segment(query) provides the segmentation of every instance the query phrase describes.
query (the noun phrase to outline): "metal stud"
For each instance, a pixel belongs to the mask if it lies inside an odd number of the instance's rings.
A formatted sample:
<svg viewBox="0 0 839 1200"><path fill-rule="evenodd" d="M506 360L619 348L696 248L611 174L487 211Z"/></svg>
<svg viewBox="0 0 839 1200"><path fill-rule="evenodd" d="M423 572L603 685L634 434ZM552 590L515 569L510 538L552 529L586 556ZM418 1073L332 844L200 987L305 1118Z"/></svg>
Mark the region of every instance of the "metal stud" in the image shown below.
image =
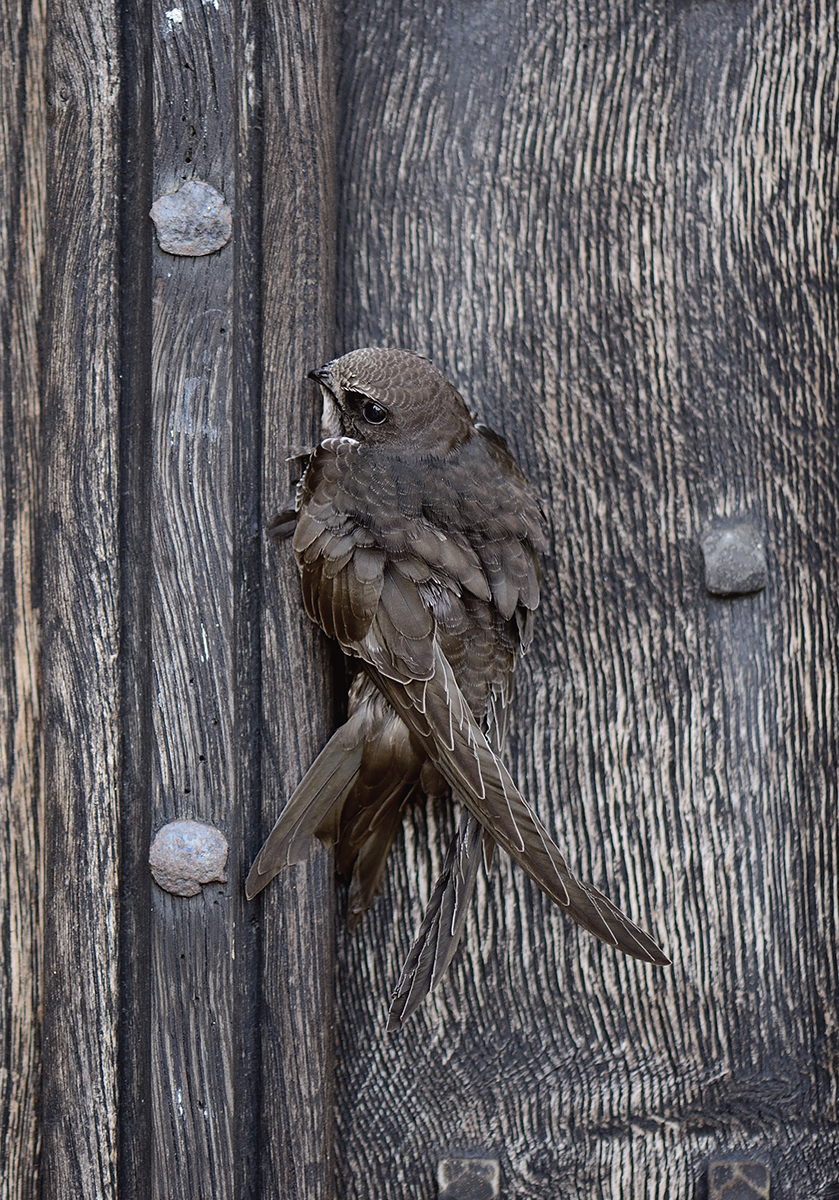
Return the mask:
<svg viewBox="0 0 839 1200"><path fill-rule="evenodd" d="M150 211L161 249L170 254L192 257L204 256L219 250L229 241L232 233L232 214L222 195L208 183L198 180L188 180L175 192L162 195L155 202Z"/></svg>
<svg viewBox="0 0 839 1200"><path fill-rule="evenodd" d="M211 826L191 820L181 820L168 823L159 830L150 848L149 861L154 879L162 889L179 896L197 896L201 890L201 885L213 882L226 883L225 869L228 856L228 843L220 831Z"/></svg>
<svg viewBox="0 0 839 1200"><path fill-rule="evenodd" d="M767 563L764 539L751 522L740 522L729 526L711 528L701 539L705 568L705 586L712 595L731 596L748 594L762 590L767 584Z"/></svg>
<svg viewBox="0 0 839 1200"><path fill-rule="evenodd" d="M438 1161L438 1200L495 1200L500 1194L500 1164L498 1159L490 1158L446 1158Z"/></svg>
<svg viewBox="0 0 839 1200"><path fill-rule="evenodd" d="M770 1175L768 1166L762 1163L753 1161L738 1161L718 1162L709 1163L708 1172L708 1200L769 1200L770 1192Z"/></svg>

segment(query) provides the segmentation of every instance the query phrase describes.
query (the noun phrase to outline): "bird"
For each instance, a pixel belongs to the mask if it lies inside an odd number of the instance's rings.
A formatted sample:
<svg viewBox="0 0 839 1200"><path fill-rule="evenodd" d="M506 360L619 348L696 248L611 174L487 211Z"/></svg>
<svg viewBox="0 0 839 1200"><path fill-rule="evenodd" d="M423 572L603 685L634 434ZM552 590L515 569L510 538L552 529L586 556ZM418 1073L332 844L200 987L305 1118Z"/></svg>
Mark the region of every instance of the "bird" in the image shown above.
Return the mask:
<svg viewBox="0 0 839 1200"><path fill-rule="evenodd" d="M309 374L323 393L325 424L336 432L315 447L297 487L295 509L274 519L275 533L292 537L306 612L341 648L355 671L349 690L347 716L303 777L254 860L245 885L250 899L282 869L307 857L314 835L335 851L337 872L349 879L347 926L352 931L374 899L408 804L417 797L451 795L461 814L421 924L390 1001L387 1029L399 1029L443 977L459 945L482 859L489 867L497 844L577 923L605 942L642 961L665 966L671 961L659 945L593 886L577 879L541 819L517 786L502 759L518 658L531 644L540 592L539 555L547 549L544 521L535 492L501 436L475 420L455 387L429 360L409 350L367 347L350 351Z"/></svg>

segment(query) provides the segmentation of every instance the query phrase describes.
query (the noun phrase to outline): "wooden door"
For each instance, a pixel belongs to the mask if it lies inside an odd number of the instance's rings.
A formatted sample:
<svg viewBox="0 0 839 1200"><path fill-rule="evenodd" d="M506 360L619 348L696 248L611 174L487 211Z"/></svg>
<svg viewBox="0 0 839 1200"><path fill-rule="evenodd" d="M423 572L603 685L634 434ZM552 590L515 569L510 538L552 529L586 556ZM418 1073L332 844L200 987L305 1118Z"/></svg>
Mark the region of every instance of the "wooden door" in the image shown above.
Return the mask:
<svg viewBox="0 0 839 1200"><path fill-rule="evenodd" d="M837 1118L837 476L836 361L839 274L837 8L820 0L345 0L344 5L187 0L184 6L9 4L1 59L4 550L2 705L2 1195L10 1197L414 1197L463 1196L481 1172L502 1197L805 1197L839 1177ZM577 868L663 941L674 960L664 971L625 959L575 928L506 860L481 882L462 948L442 986L402 1032L385 1034L386 1003L441 861L453 817L445 803L416 807L395 845L382 896L352 939L342 929L343 894L320 847L249 906L241 884L261 837L341 712L341 668L303 613L289 547L270 544L265 525L291 494L292 456L317 437L317 402L304 374L338 352L361 344L404 345L428 354L509 444L541 493L550 536L537 638L520 671L508 764ZM203 256L162 250L147 215L154 201L192 179L211 184L231 211L231 239ZM189 818L226 839L228 859L192 897L155 884L147 860L156 833ZM741 526L740 570L765 554L765 585L747 594L710 594L702 539Z"/></svg>
<svg viewBox="0 0 839 1200"><path fill-rule="evenodd" d="M538 635L521 672L511 754L517 776L579 868L664 941L675 961L664 971L622 958L572 926L504 860L483 887L450 979L403 1034L381 1038L382 1004L440 863L449 814L420 811L407 825L380 905L356 940L339 941L338 1192L355 1196L432 1195L434 1159L473 1154L499 1159L504 1197L693 1197L713 1160L759 1161L770 1169L772 1196L810 1195L836 1171L836 960L837 398L837 10L818 3L572 2L560 4L348 3L341 38L338 309L341 346L396 343L424 351L452 377L484 420L506 437L543 496L551 534ZM765 541L769 572L764 590L735 598L708 594L700 545L707 531L749 523Z"/></svg>

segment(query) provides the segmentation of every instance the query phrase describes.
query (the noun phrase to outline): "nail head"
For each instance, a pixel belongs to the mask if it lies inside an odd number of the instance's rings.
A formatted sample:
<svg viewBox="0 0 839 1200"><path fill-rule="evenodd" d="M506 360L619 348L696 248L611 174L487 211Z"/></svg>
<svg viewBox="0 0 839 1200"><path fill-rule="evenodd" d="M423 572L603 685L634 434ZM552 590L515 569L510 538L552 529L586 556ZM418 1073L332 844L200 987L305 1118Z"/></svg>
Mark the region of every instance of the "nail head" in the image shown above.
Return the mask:
<svg viewBox="0 0 839 1200"><path fill-rule="evenodd" d="M754 525L748 522L741 522L736 524L711 529L701 539L705 570L705 586L712 595L729 596L749 594L762 590L767 584L767 563L764 539Z"/></svg>
<svg viewBox="0 0 839 1200"><path fill-rule="evenodd" d="M751 1161L711 1162L708 1168L708 1192L709 1200L769 1200L770 1192L770 1177L769 1168L763 1163Z"/></svg>
<svg viewBox="0 0 839 1200"><path fill-rule="evenodd" d="M154 203L150 211L161 249L173 255L196 257L212 253L222 248L230 239L232 232L232 214L222 195L208 183L198 180L188 180L175 192L160 196Z"/></svg>
<svg viewBox="0 0 839 1200"><path fill-rule="evenodd" d="M498 1158L446 1158L438 1160L438 1200L495 1200L500 1194L500 1166Z"/></svg>
<svg viewBox="0 0 839 1200"><path fill-rule="evenodd" d="M173 894L186 897L198 895L202 885L213 882L226 883L225 869L229 850L227 841L220 831L211 826L191 820L179 820L167 824L158 831L150 848L149 861L154 879L161 888Z"/></svg>

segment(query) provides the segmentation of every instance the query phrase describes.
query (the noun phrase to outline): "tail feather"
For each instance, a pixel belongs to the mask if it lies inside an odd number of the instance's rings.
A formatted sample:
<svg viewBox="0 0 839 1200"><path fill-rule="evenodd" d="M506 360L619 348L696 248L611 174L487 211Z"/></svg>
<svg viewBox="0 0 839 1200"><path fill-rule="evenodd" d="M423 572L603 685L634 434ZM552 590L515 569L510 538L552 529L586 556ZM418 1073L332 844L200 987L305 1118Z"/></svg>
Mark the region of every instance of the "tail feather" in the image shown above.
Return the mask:
<svg viewBox="0 0 839 1200"><path fill-rule="evenodd" d="M484 830L469 809L464 809L459 826L449 847L443 869L436 883L421 926L404 965L391 1002L387 1026L388 1032L398 1029L416 1009L428 993L436 987L450 964L460 942L482 855Z"/></svg>
<svg viewBox="0 0 839 1200"><path fill-rule="evenodd" d="M393 790L383 801L375 822L367 831L367 836L358 849L354 860L348 898L348 907L346 923L348 933L356 930L365 912L371 905L379 889L392 845L398 833L403 819L404 809L416 789L414 784L407 789L403 786Z"/></svg>

